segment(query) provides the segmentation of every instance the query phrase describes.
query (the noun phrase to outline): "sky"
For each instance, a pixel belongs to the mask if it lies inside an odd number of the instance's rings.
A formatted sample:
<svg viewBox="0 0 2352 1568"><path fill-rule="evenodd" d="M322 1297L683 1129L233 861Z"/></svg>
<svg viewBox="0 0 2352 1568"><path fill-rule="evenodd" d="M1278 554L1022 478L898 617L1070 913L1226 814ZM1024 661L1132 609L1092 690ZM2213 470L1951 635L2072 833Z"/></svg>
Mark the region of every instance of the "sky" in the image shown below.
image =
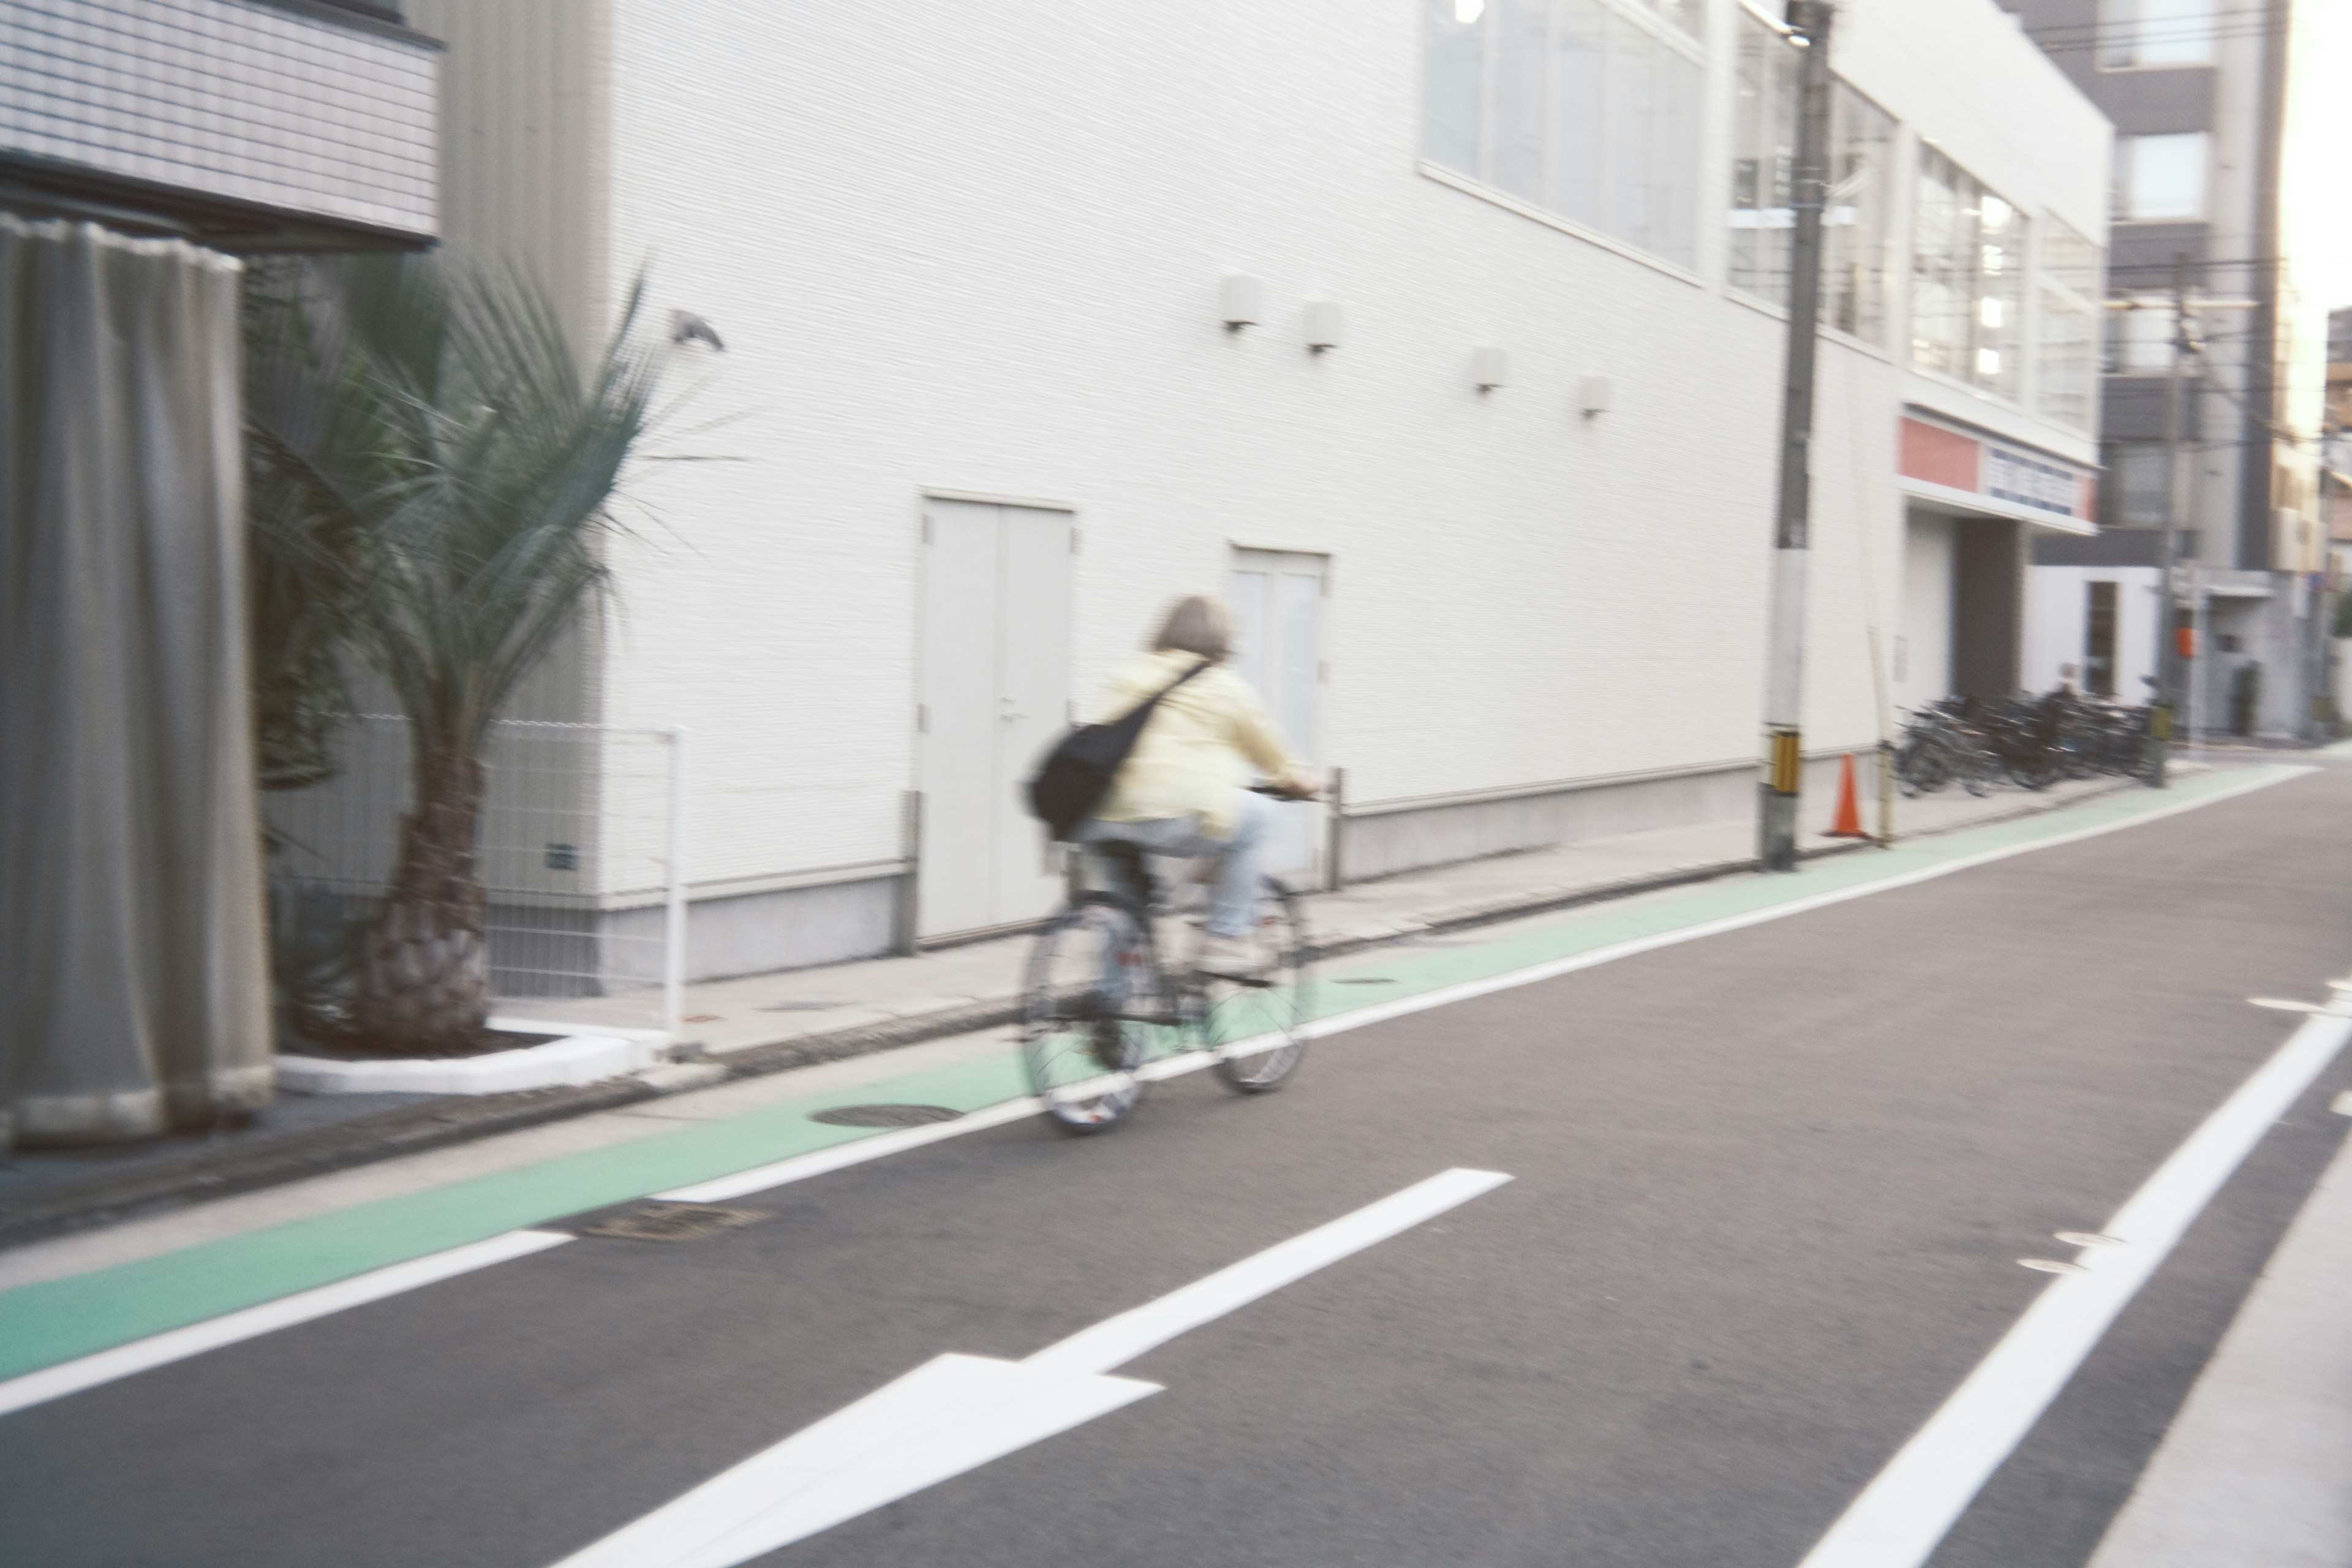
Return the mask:
<svg viewBox="0 0 2352 1568"><path fill-rule="evenodd" d="M2302 0L2305 14L2296 39L2296 91L2291 96L2287 132L2293 209L2285 216L2289 235L2311 303L2323 310L2352 304L2352 0Z"/></svg>

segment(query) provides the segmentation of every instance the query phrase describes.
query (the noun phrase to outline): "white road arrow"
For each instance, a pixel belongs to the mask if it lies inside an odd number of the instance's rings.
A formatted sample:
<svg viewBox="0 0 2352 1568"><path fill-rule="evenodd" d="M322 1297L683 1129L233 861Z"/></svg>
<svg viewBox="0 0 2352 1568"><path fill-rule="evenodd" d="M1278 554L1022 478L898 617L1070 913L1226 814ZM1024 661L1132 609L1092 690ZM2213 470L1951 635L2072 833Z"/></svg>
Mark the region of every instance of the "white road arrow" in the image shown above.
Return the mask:
<svg viewBox="0 0 2352 1568"><path fill-rule="evenodd" d="M1191 1330L1475 1197L1511 1179L1496 1173L1454 1168L1243 1260L1162 1298L1105 1321L1016 1363L953 1353L942 1355L559 1563L556 1568L730 1568L1160 1391L1158 1384L1108 1375L1112 1369Z"/></svg>

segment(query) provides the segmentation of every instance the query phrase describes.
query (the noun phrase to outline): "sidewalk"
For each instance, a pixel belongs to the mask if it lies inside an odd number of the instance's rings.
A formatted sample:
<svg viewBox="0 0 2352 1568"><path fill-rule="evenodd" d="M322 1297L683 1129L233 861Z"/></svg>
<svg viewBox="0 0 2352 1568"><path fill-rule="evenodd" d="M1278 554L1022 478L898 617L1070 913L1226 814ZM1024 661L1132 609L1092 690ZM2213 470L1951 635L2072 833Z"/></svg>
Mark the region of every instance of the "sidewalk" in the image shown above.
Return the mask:
<svg viewBox="0 0 2352 1568"><path fill-rule="evenodd" d="M2087 1568L2346 1568L2352 1563L2352 1334L2346 1331L2345 1306L2352 1295L2352 1142L2336 1155L2281 1241ZM2335 1110L2352 1116L2352 1091L2338 1097Z"/></svg>
<svg viewBox="0 0 2352 1568"><path fill-rule="evenodd" d="M998 1026L1013 1018L1027 936L1019 935L893 958L703 983L688 987L681 1060L629 1077L574 1088L483 1096L285 1096L247 1126L112 1149L21 1152L0 1167L0 1246L630 1105L679 1092ZM1753 822L1741 819L1603 838L1409 873L1307 898L1307 925L1319 951L1333 953L1754 870ZM2096 779L2062 784L2039 795L2004 788L1979 799L1956 790L1896 804L1897 835L1906 839L2060 808L2091 798L2143 787L2129 780ZM588 1027L615 1022L610 1004L586 999L527 1004L530 1017ZM1876 847L1813 832L1804 837L1803 854L1874 854ZM1832 802L1812 802L1815 829L1826 828Z"/></svg>

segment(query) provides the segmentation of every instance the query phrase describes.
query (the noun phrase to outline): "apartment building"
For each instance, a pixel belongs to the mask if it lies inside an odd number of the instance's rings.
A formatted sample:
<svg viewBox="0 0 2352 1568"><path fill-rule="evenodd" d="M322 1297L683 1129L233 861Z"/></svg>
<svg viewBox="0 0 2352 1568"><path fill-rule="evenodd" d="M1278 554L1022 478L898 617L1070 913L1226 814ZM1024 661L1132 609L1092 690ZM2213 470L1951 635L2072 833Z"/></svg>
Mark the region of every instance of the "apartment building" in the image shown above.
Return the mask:
<svg viewBox="0 0 2352 1568"><path fill-rule="evenodd" d="M2102 414L2105 529L2097 539L2044 540L2036 548L2029 674L2037 685L2069 680L2092 691L2147 701L2157 657L2159 531L2169 518L2180 527L2181 565L2169 594L2172 627L2194 651L2181 695L2182 721L2201 731L2285 737L2316 733L2326 612L2317 464L2326 310L2299 289L2290 227L2294 194L2283 140L2290 99L2298 89L2294 42L2301 5L2284 0L2003 0L2026 33L2115 123ZM2179 430L2185 451L2176 476L2166 457L2177 275L2192 300Z"/></svg>

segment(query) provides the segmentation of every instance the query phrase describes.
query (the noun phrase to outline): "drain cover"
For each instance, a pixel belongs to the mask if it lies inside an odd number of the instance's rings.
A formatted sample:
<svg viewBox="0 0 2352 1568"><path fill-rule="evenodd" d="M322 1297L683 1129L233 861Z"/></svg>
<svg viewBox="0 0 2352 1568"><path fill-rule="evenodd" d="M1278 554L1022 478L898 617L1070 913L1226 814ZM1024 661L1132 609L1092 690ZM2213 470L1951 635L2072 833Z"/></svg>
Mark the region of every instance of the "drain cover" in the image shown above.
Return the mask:
<svg viewBox="0 0 2352 1568"><path fill-rule="evenodd" d="M820 1122L855 1127L888 1128L912 1127L956 1120L965 1113L945 1107L918 1104L877 1103L836 1107L811 1113L811 1119Z"/></svg>
<svg viewBox="0 0 2352 1568"><path fill-rule="evenodd" d="M764 1210L689 1203L651 1201L613 1213L578 1228L577 1235L645 1241L677 1242L697 1240L768 1217Z"/></svg>
<svg viewBox="0 0 2352 1568"><path fill-rule="evenodd" d="M1335 983L1339 984L1353 985L1383 985L1395 984L1394 980L1389 977L1349 977L1338 979Z"/></svg>
<svg viewBox="0 0 2352 1568"><path fill-rule="evenodd" d="M791 1000L758 1006L753 1010L770 1012L810 1012L833 1010L848 1005L845 1002L818 999Z"/></svg>

